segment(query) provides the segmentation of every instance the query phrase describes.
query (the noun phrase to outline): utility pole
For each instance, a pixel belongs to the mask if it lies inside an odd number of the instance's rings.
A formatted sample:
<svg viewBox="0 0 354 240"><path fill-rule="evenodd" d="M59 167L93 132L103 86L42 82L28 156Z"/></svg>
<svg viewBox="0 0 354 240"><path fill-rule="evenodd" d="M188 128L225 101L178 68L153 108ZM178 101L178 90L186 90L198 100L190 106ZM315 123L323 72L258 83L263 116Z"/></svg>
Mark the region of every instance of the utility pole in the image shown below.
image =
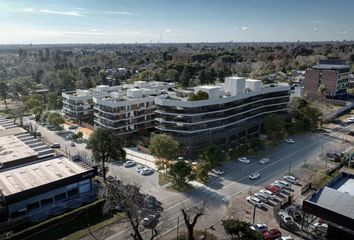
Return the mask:
<svg viewBox="0 0 354 240"><path fill-rule="evenodd" d="M252 225L256 224L255 223L256 209L256 205L254 205L253 216Z"/></svg>
<svg viewBox="0 0 354 240"><path fill-rule="evenodd" d="M179 217L178 215L177 222L177 239L176 240L180 239L178 238L179 236Z"/></svg>

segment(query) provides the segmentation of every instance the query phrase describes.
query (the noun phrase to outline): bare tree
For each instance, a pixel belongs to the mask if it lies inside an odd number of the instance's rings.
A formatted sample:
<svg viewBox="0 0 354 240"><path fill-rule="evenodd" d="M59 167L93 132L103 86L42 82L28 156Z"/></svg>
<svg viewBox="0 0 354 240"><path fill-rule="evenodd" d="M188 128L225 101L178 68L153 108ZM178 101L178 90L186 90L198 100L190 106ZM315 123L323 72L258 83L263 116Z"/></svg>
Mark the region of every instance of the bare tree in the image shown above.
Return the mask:
<svg viewBox="0 0 354 240"><path fill-rule="evenodd" d="M188 207L183 206L183 208L181 209L186 227L187 227L188 234L187 235L187 240L195 240L194 235L194 228L197 223L198 219L206 213L206 202L204 201L202 202L196 203L192 203L192 205Z"/></svg>
<svg viewBox="0 0 354 240"><path fill-rule="evenodd" d="M134 184L124 184L118 180L110 180L106 182L106 192L103 194L106 200L104 208L104 212L112 212L116 210L124 213L127 221L129 222L131 226L133 231L131 235L134 240L143 240L142 232L147 229L151 229L151 235L150 240L154 239L158 234L156 227L159 222L160 217L163 210L159 201L155 197L145 194L141 192L140 187Z"/></svg>
<svg viewBox="0 0 354 240"><path fill-rule="evenodd" d="M16 100L15 103L15 107L12 111L12 112L14 119L14 125L18 119L19 121L19 125L22 126L23 126L23 119L25 111L25 106L22 101L18 100Z"/></svg>

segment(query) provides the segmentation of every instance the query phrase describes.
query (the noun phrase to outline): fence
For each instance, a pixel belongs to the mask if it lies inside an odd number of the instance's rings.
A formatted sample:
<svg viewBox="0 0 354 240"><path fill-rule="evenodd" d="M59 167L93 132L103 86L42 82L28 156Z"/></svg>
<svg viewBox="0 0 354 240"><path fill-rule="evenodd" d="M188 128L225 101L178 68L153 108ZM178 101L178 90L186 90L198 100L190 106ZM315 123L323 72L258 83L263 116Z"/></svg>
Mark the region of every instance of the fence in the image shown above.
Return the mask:
<svg viewBox="0 0 354 240"><path fill-rule="evenodd" d="M143 153L138 151L137 148L124 148L124 149L126 152L126 158L130 160L132 160L143 165L145 165L155 170L157 170L157 166L155 164L156 158L153 156L149 154Z"/></svg>

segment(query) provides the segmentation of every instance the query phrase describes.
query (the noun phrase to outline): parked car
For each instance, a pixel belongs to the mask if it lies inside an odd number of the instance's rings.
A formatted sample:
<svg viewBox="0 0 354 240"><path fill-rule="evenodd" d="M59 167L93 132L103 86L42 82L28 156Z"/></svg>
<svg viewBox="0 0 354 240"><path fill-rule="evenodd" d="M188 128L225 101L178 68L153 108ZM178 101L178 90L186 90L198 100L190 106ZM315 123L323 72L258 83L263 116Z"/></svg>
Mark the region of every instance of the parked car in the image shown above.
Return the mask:
<svg viewBox="0 0 354 240"><path fill-rule="evenodd" d="M339 159L341 156L341 154L337 152L333 151L334 152L328 152L326 155L327 157L335 159Z"/></svg>
<svg viewBox="0 0 354 240"><path fill-rule="evenodd" d="M140 172L141 175L147 175L153 173L153 172L150 168L144 167L146 168L143 168Z"/></svg>
<svg viewBox="0 0 354 240"><path fill-rule="evenodd" d="M41 132L40 131L36 131L35 134L37 136L41 136Z"/></svg>
<svg viewBox="0 0 354 240"><path fill-rule="evenodd" d="M61 148L61 145L59 143L55 143L49 146L52 148Z"/></svg>
<svg viewBox="0 0 354 240"><path fill-rule="evenodd" d="M70 146L75 147L76 145L74 141L73 140L70 144Z"/></svg>
<svg viewBox="0 0 354 240"><path fill-rule="evenodd" d="M285 189L286 186L285 186L277 181L274 182L270 185L275 186L277 187L281 190Z"/></svg>
<svg viewBox="0 0 354 240"><path fill-rule="evenodd" d="M281 237L282 235L282 234L279 229L271 229L265 232L263 232L263 238L266 240L275 240Z"/></svg>
<svg viewBox="0 0 354 240"><path fill-rule="evenodd" d="M289 138L288 138L284 140L286 143L294 144L295 142L293 139Z"/></svg>
<svg viewBox="0 0 354 240"><path fill-rule="evenodd" d="M250 160L248 158L244 157L240 157L239 156L238 161L248 164L250 163Z"/></svg>
<svg viewBox="0 0 354 240"><path fill-rule="evenodd" d="M253 195L259 199L264 202L268 202L269 201L269 197L261 193L256 193Z"/></svg>
<svg viewBox="0 0 354 240"><path fill-rule="evenodd" d="M290 185L287 181L277 180L273 183L279 184L283 186L284 186L284 188L291 186Z"/></svg>
<svg viewBox="0 0 354 240"><path fill-rule="evenodd" d="M258 232L263 233L267 231L268 231L268 229L267 225L263 223L264 224L255 224L249 227L251 228L251 229Z"/></svg>
<svg viewBox="0 0 354 240"><path fill-rule="evenodd" d="M259 178L260 177L260 173L256 172L253 172L255 173L251 173L249 176L249 179L254 180Z"/></svg>
<svg viewBox="0 0 354 240"><path fill-rule="evenodd" d="M298 180L296 177L290 175L286 175L282 178L285 180L290 183L297 184Z"/></svg>
<svg viewBox="0 0 354 240"><path fill-rule="evenodd" d="M281 192L281 188L277 186L273 185L269 185L264 188L267 190L268 190L274 194L279 194L277 193Z"/></svg>
<svg viewBox="0 0 354 240"><path fill-rule="evenodd" d="M280 218L281 221L286 224L292 223L292 220L289 214L285 212L279 212L278 214Z"/></svg>
<svg viewBox="0 0 354 240"><path fill-rule="evenodd" d="M346 120L346 123L354 123L354 117L350 117L350 118Z"/></svg>
<svg viewBox="0 0 354 240"><path fill-rule="evenodd" d="M261 200L256 197L252 196L248 196L246 199L248 202L260 208L261 208L265 205L264 204Z"/></svg>
<svg viewBox="0 0 354 240"><path fill-rule="evenodd" d="M318 232L326 234L328 229L328 224L324 223L314 223L314 229L317 233Z"/></svg>
<svg viewBox="0 0 354 240"><path fill-rule="evenodd" d="M269 162L270 159L265 157L266 158L262 158L259 162L260 164L264 164L268 162Z"/></svg>
<svg viewBox="0 0 354 240"><path fill-rule="evenodd" d="M290 236L286 236L279 238L279 240L292 240L294 239Z"/></svg>
<svg viewBox="0 0 354 240"><path fill-rule="evenodd" d="M211 172L218 175L222 175L224 172L222 170L218 169L212 169Z"/></svg>
<svg viewBox="0 0 354 240"><path fill-rule="evenodd" d="M149 209L156 209L161 208L161 202L156 199L156 197L149 195L145 198L145 203L146 203Z"/></svg>
<svg viewBox="0 0 354 240"><path fill-rule="evenodd" d="M302 220L302 216L301 211L300 212L297 208L293 207L289 207L287 210L288 214L292 217L294 221L298 222Z"/></svg>
<svg viewBox="0 0 354 240"><path fill-rule="evenodd" d="M139 173L140 173L140 171L145 167L139 167L135 170Z"/></svg>
<svg viewBox="0 0 354 240"><path fill-rule="evenodd" d="M354 136L354 131L348 131L348 133L346 134L353 136Z"/></svg>
<svg viewBox="0 0 354 240"><path fill-rule="evenodd" d="M264 189L260 190L260 194L261 193L265 195L269 196L270 199L275 199L276 196L270 191L268 190L262 190Z"/></svg>
<svg viewBox="0 0 354 240"><path fill-rule="evenodd" d="M73 129L77 129L79 127L76 125L72 125L68 127L68 129L73 130Z"/></svg>
<svg viewBox="0 0 354 240"><path fill-rule="evenodd" d="M125 167L131 167L136 165L136 163L132 161L127 161L122 165Z"/></svg>

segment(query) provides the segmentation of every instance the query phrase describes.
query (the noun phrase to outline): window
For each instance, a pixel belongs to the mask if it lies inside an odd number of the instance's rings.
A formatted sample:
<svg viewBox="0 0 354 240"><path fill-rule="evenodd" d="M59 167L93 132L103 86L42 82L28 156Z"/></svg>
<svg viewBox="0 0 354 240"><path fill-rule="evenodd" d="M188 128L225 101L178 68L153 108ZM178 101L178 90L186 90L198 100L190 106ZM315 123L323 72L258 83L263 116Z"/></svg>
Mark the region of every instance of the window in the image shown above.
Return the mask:
<svg viewBox="0 0 354 240"><path fill-rule="evenodd" d="M65 199L66 197L66 193L60 193L62 194L55 195L54 199L56 200L54 201L59 201Z"/></svg>
<svg viewBox="0 0 354 240"><path fill-rule="evenodd" d="M23 209L19 210L13 213L11 213L11 217L14 218L18 217L23 216L26 214L26 209Z"/></svg>
<svg viewBox="0 0 354 240"><path fill-rule="evenodd" d="M41 200L41 206L43 206L53 203L53 198L51 198L53 197Z"/></svg>
<svg viewBox="0 0 354 240"><path fill-rule="evenodd" d="M74 184L67 185L66 189L69 190L74 189L72 188L77 188L78 183L77 185L77 183L72 183Z"/></svg>
<svg viewBox="0 0 354 240"><path fill-rule="evenodd" d="M77 195L79 191L78 192L78 188L73 188L75 189L69 190L67 193L69 198L70 197Z"/></svg>
<svg viewBox="0 0 354 240"><path fill-rule="evenodd" d="M35 203L28 204L27 207L28 210L32 210L40 207L39 202L33 202Z"/></svg>

